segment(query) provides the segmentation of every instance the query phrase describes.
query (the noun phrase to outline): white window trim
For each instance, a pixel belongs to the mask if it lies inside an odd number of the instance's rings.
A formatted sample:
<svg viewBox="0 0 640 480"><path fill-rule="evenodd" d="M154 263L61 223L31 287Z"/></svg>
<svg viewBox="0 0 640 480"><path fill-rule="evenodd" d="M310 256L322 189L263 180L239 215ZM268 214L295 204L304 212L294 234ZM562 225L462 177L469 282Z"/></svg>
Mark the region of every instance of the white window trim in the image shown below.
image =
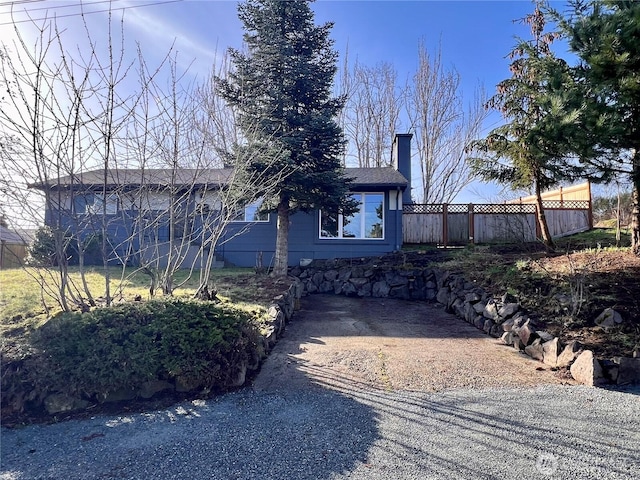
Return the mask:
<svg viewBox="0 0 640 480"><path fill-rule="evenodd" d="M368 237L364 236L354 237L345 237L343 232L344 228L344 217L342 213L338 213L338 236L333 237L329 236L322 236L322 210L319 211L318 222L318 238L321 240L333 241L337 240L358 241L377 241L384 240L386 232L385 225L385 196L384 192L353 192L349 195L362 195L362 200L360 204L361 211L360 228L360 234L362 235L366 230L366 216L364 210L367 195L382 195L382 217L381 221L382 227L382 237Z"/></svg>

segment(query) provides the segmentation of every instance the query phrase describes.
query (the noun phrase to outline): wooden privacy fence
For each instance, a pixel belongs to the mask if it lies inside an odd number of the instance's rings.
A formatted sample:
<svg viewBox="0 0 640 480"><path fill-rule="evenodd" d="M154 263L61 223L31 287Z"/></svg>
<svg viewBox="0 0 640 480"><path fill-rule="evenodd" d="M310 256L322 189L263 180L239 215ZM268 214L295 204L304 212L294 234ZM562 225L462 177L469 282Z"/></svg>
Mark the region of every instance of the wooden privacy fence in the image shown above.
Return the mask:
<svg viewBox="0 0 640 480"><path fill-rule="evenodd" d="M408 204L403 206L403 242L409 244L462 245L473 243L495 243L532 242L541 237L537 222L537 207L533 204ZM553 237L560 237L587 230L592 228L591 202L587 200L576 201L544 200L543 205L550 232Z"/></svg>
<svg viewBox="0 0 640 480"><path fill-rule="evenodd" d="M13 244L0 240L0 269L15 268L21 267L27 254L27 245Z"/></svg>

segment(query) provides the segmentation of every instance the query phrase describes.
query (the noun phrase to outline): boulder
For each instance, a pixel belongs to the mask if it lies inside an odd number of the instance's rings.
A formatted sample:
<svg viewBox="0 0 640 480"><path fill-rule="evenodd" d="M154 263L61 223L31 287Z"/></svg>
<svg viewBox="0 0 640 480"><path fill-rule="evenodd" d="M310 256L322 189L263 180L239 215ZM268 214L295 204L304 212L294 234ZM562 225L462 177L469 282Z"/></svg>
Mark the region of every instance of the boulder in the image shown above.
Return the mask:
<svg viewBox="0 0 640 480"><path fill-rule="evenodd" d="M139 389L138 394L141 398L145 399L149 399L158 393L168 390L173 390L174 386L170 383L165 381L159 380L152 380L143 383Z"/></svg>
<svg viewBox="0 0 640 480"><path fill-rule="evenodd" d="M357 295L357 290L354 284L350 282L344 282L342 286L342 293L346 296L353 296Z"/></svg>
<svg viewBox="0 0 640 480"><path fill-rule="evenodd" d="M613 360L618 364L618 371L617 382L619 385L630 384L640 384L640 358L635 358L619 357Z"/></svg>
<svg viewBox="0 0 640 480"><path fill-rule="evenodd" d="M539 338L541 338L543 342L546 342L551 340L555 337L553 335L548 332L539 330L536 332Z"/></svg>
<svg viewBox="0 0 640 480"><path fill-rule="evenodd" d="M573 362L580 352L581 345L576 341L572 341L567 344L558 357L556 366L561 368L570 366Z"/></svg>
<svg viewBox="0 0 640 480"><path fill-rule="evenodd" d="M389 293L390 289L389 285L386 282L382 281L378 281L373 284L372 289L372 296L377 297L387 297Z"/></svg>
<svg viewBox="0 0 640 480"><path fill-rule="evenodd" d="M121 388L121 389L114 391L106 393L101 400L102 402L109 403L114 403L134 400L137 396L138 392L133 389L129 388Z"/></svg>
<svg viewBox="0 0 640 480"><path fill-rule="evenodd" d="M622 323L623 321L622 317L618 312L611 308L605 308L595 320L595 324L605 329L614 327Z"/></svg>
<svg viewBox="0 0 640 480"><path fill-rule="evenodd" d="M472 303L476 303L481 300L481 296L478 293L474 292L470 292L465 294L465 301L468 302Z"/></svg>
<svg viewBox="0 0 640 480"><path fill-rule="evenodd" d="M203 385L202 379L191 378L193 377L175 376L175 388L176 392L189 392L194 391L200 389Z"/></svg>
<svg viewBox="0 0 640 480"><path fill-rule="evenodd" d="M425 299L428 301L434 301L436 298L437 294L437 290L434 288L427 288L425 294Z"/></svg>
<svg viewBox="0 0 640 480"><path fill-rule="evenodd" d="M540 338L536 338L530 345L525 346L524 350L527 355L536 360L543 361L544 355L544 351L542 342Z"/></svg>
<svg viewBox="0 0 640 480"><path fill-rule="evenodd" d="M490 335L495 338L500 338L503 332L502 328L500 324L494 324L491 328L489 332Z"/></svg>
<svg viewBox="0 0 640 480"><path fill-rule="evenodd" d="M77 410L83 409L89 406L89 402L87 401L72 397L66 394L60 393L55 393L47 396L44 400L44 406L46 410L50 415Z"/></svg>
<svg viewBox="0 0 640 480"><path fill-rule="evenodd" d="M505 303L498 311L498 316L503 319L506 319L513 316L513 315L519 311L520 305L517 303Z"/></svg>
<svg viewBox="0 0 640 480"><path fill-rule="evenodd" d="M619 365L615 362L611 360L600 360L600 364L602 368L604 376L608 381L614 384L617 383L618 376L619 372Z"/></svg>
<svg viewBox="0 0 640 480"><path fill-rule="evenodd" d="M512 329L518 329L527 322L529 321L529 319L526 315L518 314L513 317L513 320Z"/></svg>
<svg viewBox="0 0 640 480"><path fill-rule="evenodd" d="M411 298L411 294L408 285L402 285L390 288L389 297L393 298L397 298L407 300Z"/></svg>
<svg viewBox="0 0 640 480"><path fill-rule="evenodd" d="M485 306L482 313L485 318L490 319L496 321L499 317L498 312L498 308L496 302L493 300L489 300Z"/></svg>
<svg viewBox="0 0 640 480"><path fill-rule="evenodd" d="M436 300L440 303L446 306L448 305L449 299L449 288L447 287L443 287L438 290L438 292L436 296Z"/></svg>
<svg viewBox="0 0 640 480"><path fill-rule="evenodd" d="M481 315L483 312L486 306L486 302L482 301L475 303L473 305L474 310L476 313Z"/></svg>
<svg viewBox="0 0 640 480"><path fill-rule="evenodd" d="M326 272L325 271L324 276L325 280L333 282L333 281L337 279L339 274L338 271L334 270L330 270Z"/></svg>
<svg viewBox="0 0 640 480"><path fill-rule="evenodd" d="M595 386L603 384L605 381L603 371L599 362L594 356L592 350L584 350L576 359L571 366L570 371L573 378L580 383L589 386Z"/></svg>
<svg viewBox="0 0 640 480"><path fill-rule="evenodd" d="M518 335L512 333L513 337L513 347L518 350L523 350L526 346L522 341Z"/></svg>
<svg viewBox="0 0 640 480"><path fill-rule="evenodd" d="M240 387L244 384L246 379L247 367L246 363L242 363L239 367L235 375L228 381L227 386L230 387Z"/></svg>
<svg viewBox="0 0 640 480"><path fill-rule="evenodd" d="M512 345L513 343L513 333L511 332L504 332L502 336L501 335L501 339L505 344L506 345Z"/></svg>
<svg viewBox="0 0 640 480"><path fill-rule="evenodd" d="M391 287L397 287L406 285L410 282L409 281L408 277L396 273L387 276L387 281Z"/></svg>
<svg viewBox="0 0 640 480"><path fill-rule="evenodd" d="M465 318L465 307L464 302L461 298L456 298L453 303L452 305L452 309L453 311L457 316L461 318Z"/></svg>
<svg viewBox="0 0 640 480"><path fill-rule="evenodd" d="M555 368L558 364L558 358L560 354L561 350L560 351L561 346L560 342L558 338L554 338L551 340L545 341L543 344L543 362L548 365Z"/></svg>
<svg viewBox="0 0 640 480"><path fill-rule="evenodd" d="M367 282L362 287L358 289L358 296L363 297L370 297L372 294L372 287L371 283Z"/></svg>
<svg viewBox="0 0 640 480"><path fill-rule="evenodd" d="M348 281L352 274L352 273L351 269L345 268L344 268L339 271L338 279L343 282L344 282Z"/></svg>
<svg viewBox="0 0 640 480"><path fill-rule="evenodd" d="M333 282L327 281L323 281L318 288L318 292L320 293L324 293L331 292L333 289Z"/></svg>
<svg viewBox="0 0 640 480"><path fill-rule="evenodd" d="M537 334L530 322L526 322L525 324L521 326L517 333L520 338L525 346L532 344L536 338L538 338Z"/></svg>
<svg viewBox="0 0 640 480"><path fill-rule="evenodd" d="M514 322L513 318L505 320L501 325L504 332L510 332L512 329Z"/></svg>
<svg viewBox="0 0 640 480"><path fill-rule="evenodd" d="M467 322L472 323L476 316L476 313L473 307L473 303L466 302L465 305L464 314L464 318Z"/></svg>
<svg viewBox="0 0 640 480"><path fill-rule="evenodd" d="M490 319L485 319L483 327L483 331L488 334L490 334L492 327L494 327L495 323Z"/></svg>
<svg viewBox="0 0 640 480"><path fill-rule="evenodd" d="M369 280L361 277L355 278L352 277L349 281L352 284L358 289L362 288L363 286L369 282Z"/></svg>

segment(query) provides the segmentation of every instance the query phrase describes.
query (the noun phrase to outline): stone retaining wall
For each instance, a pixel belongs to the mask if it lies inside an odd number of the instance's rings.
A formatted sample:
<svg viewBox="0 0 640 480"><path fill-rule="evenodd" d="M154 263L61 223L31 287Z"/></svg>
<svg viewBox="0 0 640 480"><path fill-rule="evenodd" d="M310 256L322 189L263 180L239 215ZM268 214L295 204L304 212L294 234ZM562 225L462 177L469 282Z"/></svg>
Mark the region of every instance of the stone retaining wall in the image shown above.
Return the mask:
<svg viewBox="0 0 640 480"><path fill-rule="evenodd" d="M508 294L496 298L474 283L467 281L462 275L435 268L402 268L373 263L350 265L347 261L316 261L306 267L294 267L290 274L300 279L303 285L303 294L330 293L359 297L371 296L436 302L444 306L446 311L454 314L494 337L553 368L568 368L576 381L588 385L640 383L640 358L624 358L618 357L608 360L597 360L592 353L574 341L566 344L543 329L533 316L523 310L517 300Z"/></svg>

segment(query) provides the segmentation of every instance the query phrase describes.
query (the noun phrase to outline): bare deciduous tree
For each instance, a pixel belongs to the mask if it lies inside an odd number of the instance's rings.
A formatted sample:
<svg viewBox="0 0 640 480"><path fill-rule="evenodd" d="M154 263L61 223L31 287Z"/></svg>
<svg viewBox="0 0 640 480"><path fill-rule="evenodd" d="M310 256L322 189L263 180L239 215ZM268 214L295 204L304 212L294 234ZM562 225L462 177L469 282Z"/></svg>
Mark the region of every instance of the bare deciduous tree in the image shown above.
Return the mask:
<svg viewBox="0 0 640 480"><path fill-rule="evenodd" d="M100 242L106 287L101 300L107 305L113 299L110 268L115 262L124 266L116 292L121 294L123 282L132 272L124 267L135 265L151 275L151 290L171 294L177 286L174 281L178 268L189 268L190 275L199 267L201 289L209 283L217 245L246 231L251 222L245 223L228 234L226 228L242 208L270 192L283 177L269 168L270 175L248 172L248 159L261 154L247 134L239 139L233 127L233 111L222 107L224 101L214 96L212 85L185 86L184 73L178 73L177 61L168 54L157 68L149 70L140 51L137 84L131 74L135 63L125 60L123 37L114 40L110 22L102 50L86 28L87 52L64 43L68 40L53 22L45 22L32 47L16 29L17 43L2 46L0 80L5 93L0 113L2 150L0 157L2 170L8 174L2 181L2 191L9 193L11 205L22 205L33 224L43 224L42 211L50 228L53 252L39 268L30 270L40 279L43 303L52 298L65 311L97 304L84 279L84 256L90 243ZM75 281L68 268L70 248L77 253L81 281ZM44 201L33 201L34 191L27 188L30 183L45 191ZM168 82L163 86L159 79L166 66L169 70ZM228 163L229 169L212 169ZM158 235L163 228L168 238Z"/></svg>
<svg viewBox="0 0 640 480"><path fill-rule="evenodd" d="M453 68L447 68L443 63L441 47L432 56L422 42L419 46L419 57L418 68L408 89L407 114L414 135L421 176L421 188L419 200L425 203L448 203L466 186L474 179L470 168L466 163L465 149L479 134L487 114L483 106L485 102L484 91L479 87L468 107L464 106L459 73Z"/></svg>
<svg viewBox="0 0 640 480"><path fill-rule="evenodd" d="M350 71L347 59L345 59L341 81L341 89L347 100L340 118L344 132L350 143L346 155L355 155L358 167L374 167L389 166L391 162L391 139L400 126L400 115L402 108L402 94L397 82L397 72L391 63L383 62L371 67L356 62Z"/></svg>

